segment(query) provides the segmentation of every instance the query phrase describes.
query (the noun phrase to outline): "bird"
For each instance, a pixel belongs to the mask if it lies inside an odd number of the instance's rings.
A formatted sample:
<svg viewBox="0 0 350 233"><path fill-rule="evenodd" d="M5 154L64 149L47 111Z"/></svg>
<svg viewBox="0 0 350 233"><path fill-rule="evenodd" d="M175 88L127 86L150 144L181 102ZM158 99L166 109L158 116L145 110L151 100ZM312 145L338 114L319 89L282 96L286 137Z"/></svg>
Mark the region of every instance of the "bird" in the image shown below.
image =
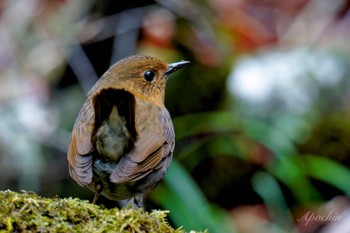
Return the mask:
<svg viewBox="0 0 350 233"><path fill-rule="evenodd" d="M157 58L145 55L133 55L117 62L106 71L90 90L73 126L70 143L67 155L70 175L76 183L93 191L95 195L92 202L96 204L98 198L101 194L109 199L117 201L130 201L135 208L142 208L143 194L153 189L163 178L171 162L175 145L175 137L174 128L171 117L164 104L166 84L170 74L188 65L189 61L182 61L168 64Z"/></svg>

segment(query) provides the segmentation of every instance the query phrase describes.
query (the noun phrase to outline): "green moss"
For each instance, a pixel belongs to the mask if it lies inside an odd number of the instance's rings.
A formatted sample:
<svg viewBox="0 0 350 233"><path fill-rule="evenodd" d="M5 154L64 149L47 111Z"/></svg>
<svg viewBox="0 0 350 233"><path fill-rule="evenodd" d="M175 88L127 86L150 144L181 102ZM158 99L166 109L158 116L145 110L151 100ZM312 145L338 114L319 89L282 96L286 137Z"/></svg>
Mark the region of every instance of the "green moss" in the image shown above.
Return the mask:
<svg viewBox="0 0 350 233"><path fill-rule="evenodd" d="M166 218L168 211L164 211L154 210L150 213L140 210L126 209L107 209L76 198L55 198L53 199L41 197L31 192L25 192L19 193L6 190L8 191L0 191L0 232L84 232L163 232L185 233L184 229L174 229L167 223Z"/></svg>

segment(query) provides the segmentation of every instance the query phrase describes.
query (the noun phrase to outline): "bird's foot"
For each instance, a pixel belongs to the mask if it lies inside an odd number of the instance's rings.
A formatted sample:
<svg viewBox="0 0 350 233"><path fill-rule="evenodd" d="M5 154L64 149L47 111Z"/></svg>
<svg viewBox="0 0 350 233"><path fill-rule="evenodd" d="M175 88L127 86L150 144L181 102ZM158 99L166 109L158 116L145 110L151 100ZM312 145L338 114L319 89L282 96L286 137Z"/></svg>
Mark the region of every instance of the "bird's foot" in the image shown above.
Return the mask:
<svg viewBox="0 0 350 233"><path fill-rule="evenodd" d="M97 184L95 190L96 190L95 195L93 199L92 204L96 204L97 201L99 196L100 196L100 195L102 191L102 186L99 184Z"/></svg>
<svg viewBox="0 0 350 233"><path fill-rule="evenodd" d="M143 208L143 197L141 193L137 193L136 195L135 193L133 200L134 198L134 204L136 205L136 209L141 208Z"/></svg>

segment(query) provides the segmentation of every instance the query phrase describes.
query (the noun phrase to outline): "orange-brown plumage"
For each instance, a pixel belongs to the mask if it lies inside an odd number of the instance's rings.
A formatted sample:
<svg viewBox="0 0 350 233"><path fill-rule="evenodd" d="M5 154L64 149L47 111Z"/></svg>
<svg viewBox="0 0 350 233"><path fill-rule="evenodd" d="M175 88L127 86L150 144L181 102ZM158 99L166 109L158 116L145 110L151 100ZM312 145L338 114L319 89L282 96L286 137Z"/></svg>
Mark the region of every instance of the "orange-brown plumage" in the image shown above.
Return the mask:
<svg viewBox="0 0 350 233"><path fill-rule="evenodd" d="M163 177L170 163L174 146L174 130L170 115L164 105L165 88L168 75L190 62L182 62L167 64L156 58L145 56L132 56L118 62L109 69L91 89L73 127L71 142L68 153L69 168L71 177L82 186L87 186L97 194L101 193L108 198L115 200L129 199L133 197L136 204L141 207L142 193L154 187Z"/></svg>

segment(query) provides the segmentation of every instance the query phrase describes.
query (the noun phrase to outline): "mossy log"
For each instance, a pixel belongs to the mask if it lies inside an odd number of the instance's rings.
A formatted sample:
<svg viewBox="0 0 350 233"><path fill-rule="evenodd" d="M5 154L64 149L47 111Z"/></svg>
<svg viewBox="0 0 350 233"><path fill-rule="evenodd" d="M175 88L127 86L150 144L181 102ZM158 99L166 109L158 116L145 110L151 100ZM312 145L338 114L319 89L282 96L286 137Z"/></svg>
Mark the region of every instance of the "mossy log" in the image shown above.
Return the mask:
<svg viewBox="0 0 350 233"><path fill-rule="evenodd" d="M43 198L32 192L23 192L19 193L7 190L8 191L0 191L0 232L95 232L168 232L185 233L186 231L181 228L177 229L172 228L168 223L166 219L168 211L153 210L152 212L143 212L142 209L134 210L130 208L116 209L118 208L107 209L76 198ZM194 233L195 231L189 232Z"/></svg>

